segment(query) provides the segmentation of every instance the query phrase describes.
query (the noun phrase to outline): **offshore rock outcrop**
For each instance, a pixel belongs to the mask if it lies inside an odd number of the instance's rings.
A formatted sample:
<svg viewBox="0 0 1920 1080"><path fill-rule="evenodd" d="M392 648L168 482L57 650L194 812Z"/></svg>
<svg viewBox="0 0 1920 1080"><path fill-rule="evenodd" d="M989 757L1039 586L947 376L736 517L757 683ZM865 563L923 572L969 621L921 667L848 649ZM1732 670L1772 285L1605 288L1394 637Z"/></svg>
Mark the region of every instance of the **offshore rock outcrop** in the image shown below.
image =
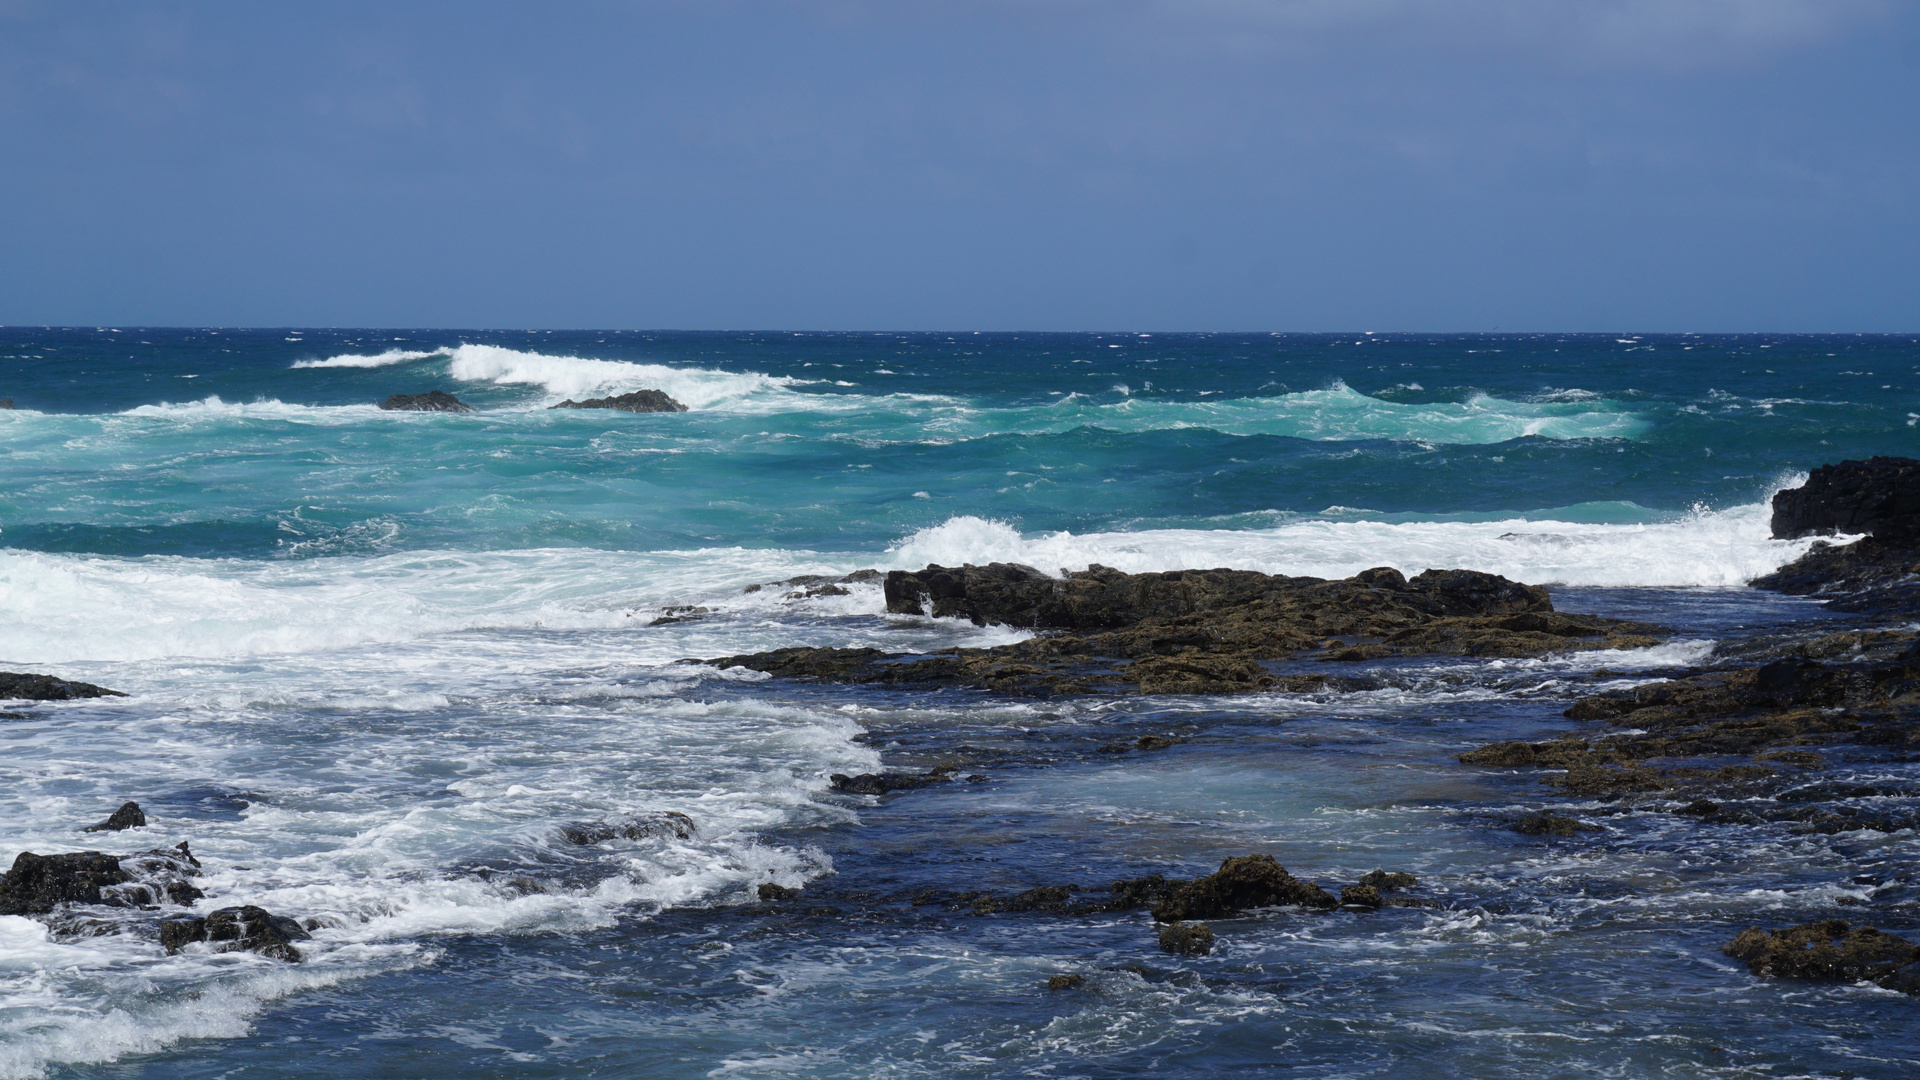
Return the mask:
<svg viewBox="0 0 1920 1080"><path fill-rule="evenodd" d="M123 693L88 683L62 679L44 674L0 672L0 700L25 700L48 701L127 696Z"/></svg>
<svg viewBox="0 0 1920 1080"><path fill-rule="evenodd" d="M1906 631L1846 635L1861 658L1833 664L1792 656L1754 668L1715 671L1580 699L1565 712L1570 719L1603 721L1622 732L1537 742L1500 742L1460 754L1463 765L1556 770L1542 780L1574 795L1607 797L1712 784L1744 784L1777 776L1777 766L1816 767L1822 762L1816 747L1845 744L1884 747L1902 751L1920 749L1920 639ZM1750 758L1747 764L1691 765L1685 759L1719 759ZM1819 651L1820 638L1805 646Z"/></svg>
<svg viewBox="0 0 1920 1080"><path fill-rule="evenodd" d="M207 942L215 952L250 951L294 963L302 962L303 956L292 942L311 939L311 934L294 919L275 915L257 906L245 905L218 909L203 916L178 916L162 919L159 929L160 941L165 952L170 955L193 943Z"/></svg>
<svg viewBox="0 0 1920 1080"><path fill-rule="evenodd" d="M870 648L789 648L704 661L718 667L744 667L786 677L900 685L963 686L1017 694L1112 692L1215 694L1279 689L1301 693L1326 686L1326 675L1275 675L1266 663L1299 658L1346 662L1415 655L1526 657L1583 649L1631 648L1657 644L1660 628L1641 623L1556 612L1545 590L1494 575L1464 570L1430 570L1410 580L1384 566L1339 581L1224 569L1131 574L1099 566L1055 578L1027 565L996 563L888 573L884 585L889 613L952 617L1043 632L1027 642L989 648L952 648L929 654L897 654Z"/></svg>
<svg viewBox="0 0 1920 1080"><path fill-rule="evenodd" d="M1227 858L1216 873L1174 887L1165 899L1152 908L1152 916L1157 922L1175 923L1187 920L1233 916L1247 909L1274 906L1298 906L1316 909L1338 908L1340 901L1317 884L1294 878L1269 855L1253 855Z"/></svg>
<svg viewBox="0 0 1920 1080"><path fill-rule="evenodd" d="M1816 468L1802 487L1778 492L1773 499L1772 536L1783 539L1837 534L1865 535L1864 539L1842 546L1818 541L1806 555L1771 574L1753 580L1752 586L1795 595L1818 596L1834 609L1879 614L1920 613L1920 459L1877 457L1864 461L1846 461Z"/></svg>
<svg viewBox="0 0 1920 1080"><path fill-rule="evenodd" d="M608 409L637 413L672 412L687 412L689 408L658 389L642 389L623 394L577 401L569 399L548 408L553 409Z"/></svg>
<svg viewBox="0 0 1920 1080"><path fill-rule="evenodd" d="M118 856L96 851L43 855L28 851L20 853L7 873L0 877L0 915L44 915L63 904L80 904L148 908L167 902L186 905L202 895L188 879L200 875L200 865L184 842L173 849L157 849L136 855Z"/></svg>
<svg viewBox="0 0 1920 1080"><path fill-rule="evenodd" d="M1920 460L1902 457L1875 457L1864 461L1848 460L1815 468L1801 487L1777 492L1773 498L1772 535L1781 540L1815 535L1864 534L1889 542L1920 543Z"/></svg>
<svg viewBox="0 0 1920 1080"><path fill-rule="evenodd" d="M1909 994L1920 994L1920 947L1905 939L1870 927L1853 928L1843 921L1833 920L1768 931L1755 927L1743 932L1721 950L1729 956L1744 961L1756 976L1850 983L1868 981Z"/></svg>
<svg viewBox="0 0 1920 1080"><path fill-rule="evenodd" d="M136 802L128 801L116 810L105 820L95 825L84 828L83 832L123 831L128 829L144 827L147 823L145 814Z"/></svg>
<svg viewBox="0 0 1920 1080"><path fill-rule="evenodd" d="M449 393L437 389L421 394L395 394L379 404L380 409L390 411L419 411L465 413L472 412L471 408Z"/></svg>

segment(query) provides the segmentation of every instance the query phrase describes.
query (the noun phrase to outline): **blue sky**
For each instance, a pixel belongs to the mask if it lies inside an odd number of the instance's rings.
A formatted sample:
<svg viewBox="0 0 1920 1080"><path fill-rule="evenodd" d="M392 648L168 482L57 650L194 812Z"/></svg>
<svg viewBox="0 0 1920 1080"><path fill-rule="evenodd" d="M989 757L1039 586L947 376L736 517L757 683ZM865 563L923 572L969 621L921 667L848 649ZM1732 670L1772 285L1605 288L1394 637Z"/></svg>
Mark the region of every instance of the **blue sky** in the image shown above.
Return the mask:
<svg viewBox="0 0 1920 1080"><path fill-rule="evenodd" d="M1920 330L1920 8L1901 0L1132 0L708 2L184 4L0 1L0 323L772 329L1757 330Z"/></svg>

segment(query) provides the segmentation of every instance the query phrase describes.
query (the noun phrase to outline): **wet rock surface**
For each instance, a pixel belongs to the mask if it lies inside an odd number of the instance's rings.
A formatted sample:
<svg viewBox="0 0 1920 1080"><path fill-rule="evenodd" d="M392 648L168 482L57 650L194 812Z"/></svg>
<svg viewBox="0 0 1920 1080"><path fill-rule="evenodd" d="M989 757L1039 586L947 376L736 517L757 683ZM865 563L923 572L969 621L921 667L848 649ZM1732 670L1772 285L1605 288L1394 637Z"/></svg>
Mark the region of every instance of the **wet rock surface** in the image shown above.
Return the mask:
<svg viewBox="0 0 1920 1080"><path fill-rule="evenodd" d="M23 700L52 701L107 697L125 697L123 693L85 682L66 680L43 674L0 672L0 700Z"/></svg>
<svg viewBox="0 0 1920 1080"><path fill-rule="evenodd" d="M615 839L637 840L658 837L686 839L696 836L697 828L692 818L685 814L672 811L662 811L657 813L622 815L595 822L574 823L560 827L559 837L567 843L580 846L589 846Z"/></svg>
<svg viewBox="0 0 1920 1080"><path fill-rule="evenodd" d="M1920 945L1870 927L1853 927L1844 921L1832 920L1768 931L1755 927L1741 933L1722 950L1729 956L1743 961L1756 976L1838 982L1872 982L1911 994L1920 994Z"/></svg>
<svg viewBox="0 0 1920 1080"><path fill-rule="evenodd" d="M1640 647L1657 643L1660 628L1638 622L1555 612L1545 590L1494 575L1462 570L1428 571L1410 580L1386 567L1336 581L1231 570L1130 574L1098 566L1056 578L1017 563L890 572L884 580L888 611L955 618L1045 632L1026 642L989 648L952 648L929 654L888 653L874 648L789 648L703 661L718 667L744 667L783 677L906 686L962 686L1020 695L1123 693L1231 694L1277 689L1303 692L1328 686L1327 675L1276 675L1267 664L1304 657L1338 663L1417 655L1530 657L1583 649Z"/></svg>
<svg viewBox="0 0 1920 1080"><path fill-rule="evenodd" d="M1152 908L1153 919L1162 922L1176 922L1192 919L1228 917L1252 908L1293 905L1317 909L1329 909L1339 906L1340 900L1316 884L1294 878L1269 855L1229 857L1214 874L1178 886Z"/></svg>
<svg viewBox="0 0 1920 1080"><path fill-rule="evenodd" d="M1193 956L1210 954L1215 941L1214 931L1207 925L1202 923L1175 922L1165 926L1158 933L1158 943L1162 951L1175 954Z"/></svg>
<svg viewBox="0 0 1920 1080"><path fill-rule="evenodd" d="M166 953L173 954L194 943L209 943L215 952L250 951L297 964L304 958L293 942L311 939L311 934L294 919L276 915L256 906L246 905L217 909L204 916L176 916L161 920L159 931L161 944Z"/></svg>
<svg viewBox="0 0 1920 1080"><path fill-rule="evenodd" d="M94 851L42 855L29 851L19 853L9 871L0 878L0 915L44 915L63 905L89 905L147 908L169 903L187 904L202 895L188 880L199 875L201 867L184 842L176 847L123 856Z"/></svg>
<svg viewBox="0 0 1920 1080"><path fill-rule="evenodd" d="M674 412L687 412L689 408L662 391L654 389L642 389L623 394L577 401L569 399L548 408L555 409L609 409L637 413Z"/></svg>
<svg viewBox="0 0 1920 1080"><path fill-rule="evenodd" d="M840 793L877 796L899 791L905 791L948 782L952 779L952 770L944 769L922 774L905 774L901 773L848 775L842 774L832 774L829 779L831 789Z"/></svg>
<svg viewBox="0 0 1920 1080"><path fill-rule="evenodd" d="M147 823L146 816L136 801L128 801L116 810L105 820L95 825L84 828L83 832L121 831L133 828L144 827Z"/></svg>
<svg viewBox="0 0 1920 1080"><path fill-rule="evenodd" d="M439 390L433 390L419 394L393 394L378 405L380 409L390 411L418 411L464 413L471 412L471 408L449 393Z"/></svg>
<svg viewBox="0 0 1920 1080"><path fill-rule="evenodd" d="M1772 501L1771 534L1777 539L1792 539L1814 535L1865 534L1886 542L1920 543L1920 459L1880 456L1865 460L1849 460L1814 468L1802 486L1777 492Z"/></svg>

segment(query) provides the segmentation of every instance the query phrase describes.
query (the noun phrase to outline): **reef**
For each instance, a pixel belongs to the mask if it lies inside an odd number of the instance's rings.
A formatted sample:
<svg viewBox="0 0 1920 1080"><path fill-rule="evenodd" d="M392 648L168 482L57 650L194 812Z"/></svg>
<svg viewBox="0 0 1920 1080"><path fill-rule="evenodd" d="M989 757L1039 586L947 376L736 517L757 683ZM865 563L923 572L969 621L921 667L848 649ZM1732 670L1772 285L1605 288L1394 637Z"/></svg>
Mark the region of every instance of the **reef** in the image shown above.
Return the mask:
<svg viewBox="0 0 1920 1080"><path fill-rule="evenodd" d="M449 393L437 389L421 394L394 394L379 404L379 409L391 411L419 411L465 413L472 412L471 408Z"/></svg>
<svg viewBox="0 0 1920 1080"><path fill-rule="evenodd" d="M569 399L548 408L553 409L609 409L637 413L672 412L687 412L689 408L658 389L642 389L619 395L576 401Z"/></svg>
<svg viewBox="0 0 1920 1080"><path fill-rule="evenodd" d="M167 902L185 905L202 894L188 879L199 876L201 866L185 844L123 857L95 851L42 855L29 851L19 853L8 872L0 878L0 915L45 915L61 905L74 904L148 908Z"/></svg>
<svg viewBox="0 0 1920 1080"><path fill-rule="evenodd" d="M1920 947L1905 939L1870 927L1854 928L1844 921L1832 920L1768 931L1755 927L1741 933L1721 950L1727 955L1744 962L1756 976L1834 982L1869 982L1910 994L1920 994Z"/></svg>
<svg viewBox="0 0 1920 1080"><path fill-rule="evenodd" d="M888 572L883 584L889 613L966 618L978 625L1000 625L1040 632L1027 642L986 648L952 648L929 654L890 653L871 648L788 648L700 661L718 667L744 667L782 677L911 686L959 686L1020 695L1107 693L1221 694L1273 690L1304 692L1324 688L1332 680L1322 673L1275 673L1269 664L1300 659L1340 663L1404 656L1530 657L1584 649L1638 648L1658 643L1661 628L1638 622L1556 612L1545 590L1474 570L1429 570L1410 580L1384 566L1339 581L1223 569L1130 574L1100 566L1055 577L1019 563Z"/></svg>
<svg viewBox="0 0 1920 1080"><path fill-rule="evenodd" d="M106 697L125 697L123 693L85 682L65 680L42 674L0 672L0 700L22 700L51 701Z"/></svg>
<svg viewBox="0 0 1920 1080"><path fill-rule="evenodd" d="M246 905L217 909L203 916L178 916L162 919L159 928L160 941L165 953L172 955L191 943L206 942L215 952L250 951L294 963L302 962L303 956L292 942L311 939L311 934L294 919L276 915L256 906Z"/></svg>

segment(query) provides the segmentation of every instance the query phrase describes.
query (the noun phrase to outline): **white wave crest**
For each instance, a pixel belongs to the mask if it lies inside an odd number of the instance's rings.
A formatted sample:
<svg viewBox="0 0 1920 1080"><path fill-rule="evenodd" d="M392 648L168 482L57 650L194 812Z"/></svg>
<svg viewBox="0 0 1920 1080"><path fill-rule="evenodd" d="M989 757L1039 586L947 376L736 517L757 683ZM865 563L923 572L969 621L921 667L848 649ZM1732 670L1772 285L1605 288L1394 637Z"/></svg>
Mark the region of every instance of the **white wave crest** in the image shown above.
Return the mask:
<svg viewBox="0 0 1920 1080"><path fill-rule="evenodd" d="M213 420L254 419L344 422L349 423L384 415L375 404L331 406L312 406L266 399L249 402L228 402L214 395L197 401L169 402L137 406L122 412L117 416L174 420Z"/></svg>
<svg viewBox="0 0 1920 1080"><path fill-rule="evenodd" d="M445 355L445 350L421 351L392 349L373 355L343 354L324 359L297 361L290 366L294 369L339 368L375 368L388 366Z"/></svg>
<svg viewBox="0 0 1920 1080"><path fill-rule="evenodd" d="M456 380L539 386L555 397L575 398L643 389L659 389L694 410L722 408L769 411L833 405L833 397L822 395L797 395L789 389L803 381L761 374L543 354L487 345L464 344L450 351L449 373Z"/></svg>
<svg viewBox="0 0 1920 1080"><path fill-rule="evenodd" d="M1427 569L1466 568L1496 573L1528 583L1588 586L1732 587L1772 571L1805 553L1813 540L1780 541L1770 538L1768 504L1760 503L1718 511L1699 511L1673 522L1650 524L1596 524L1519 518L1489 522L1430 522L1306 521L1253 530L1165 529L1078 535L1064 531L1027 537L1005 523L966 515L915 533L889 552L890 562L901 567L1003 561L1025 563L1053 572L1097 563L1132 572L1221 567L1336 578L1386 564L1411 575Z"/></svg>

